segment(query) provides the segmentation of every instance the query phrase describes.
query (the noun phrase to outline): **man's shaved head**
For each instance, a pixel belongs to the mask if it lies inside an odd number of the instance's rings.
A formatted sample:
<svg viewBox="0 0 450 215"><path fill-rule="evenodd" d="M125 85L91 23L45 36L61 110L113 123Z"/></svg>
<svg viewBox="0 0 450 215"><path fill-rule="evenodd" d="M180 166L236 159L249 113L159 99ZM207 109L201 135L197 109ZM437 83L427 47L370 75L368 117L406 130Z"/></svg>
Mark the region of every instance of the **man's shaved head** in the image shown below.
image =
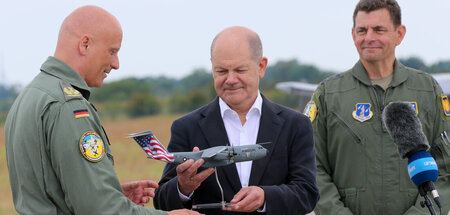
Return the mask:
<svg viewBox="0 0 450 215"><path fill-rule="evenodd" d="M83 34L94 34L104 32L112 26L116 27L121 28L119 23L117 19L111 14L105 10L101 8L96 6L89 5L78 8L66 17L61 26L59 34L59 40L71 35L80 36Z"/></svg>
<svg viewBox="0 0 450 215"><path fill-rule="evenodd" d="M89 86L101 86L103 80L112 69L118 69L119 65L117 53L120 48L122 39L122 30L119 22L113 15L99 7L90 5L78 8L66 17L62 24L59 32L58 41L54 56L69 65L81 75L85 80ZM114 58L109 59L106 53L111 52ZM93 76L97 73L97 77Z"/></svg>

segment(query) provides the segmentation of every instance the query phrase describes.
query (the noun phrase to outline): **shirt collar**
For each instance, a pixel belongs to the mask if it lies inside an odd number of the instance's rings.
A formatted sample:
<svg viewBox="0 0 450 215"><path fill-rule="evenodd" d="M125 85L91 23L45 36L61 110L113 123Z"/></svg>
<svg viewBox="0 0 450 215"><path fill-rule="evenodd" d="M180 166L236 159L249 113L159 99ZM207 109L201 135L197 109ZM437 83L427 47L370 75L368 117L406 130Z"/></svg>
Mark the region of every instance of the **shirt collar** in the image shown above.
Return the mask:
<svg viewBox="0 0 450 215"><path fill-rule="evenodd" d="M262 98L260 93L258 89L257 99L256 97L256 99L252 106L247 114L254 110L255 110L260 114L261 114L262 106ZM225 112L229 111L233 111L219 96L219 105L222 118L224 117Z"/></svg>
<svg viewBox="0 0 450 215"><path fill-rule="evenodd" d="M90 89L87 85L86 81L71 67L62 61L54 57L50 56L42 65L40 70L53 76L54 76L71 85L76 89L81 92L81 93L88 101L90 93Z"/></svg>
<svg viewBox="0 0 450 215"><path fill-rule="evenodd" d="M394 86L394 87L400 84L405 81L408 77L409 74L405 72L405 67L400 61L396 59L394 63L393 79L390 84L390 86ZM367 85L372 85L371 81L365 68L361 61L358 61L354 66L351 71L354 77L355 77L362 82Z"/></svg>

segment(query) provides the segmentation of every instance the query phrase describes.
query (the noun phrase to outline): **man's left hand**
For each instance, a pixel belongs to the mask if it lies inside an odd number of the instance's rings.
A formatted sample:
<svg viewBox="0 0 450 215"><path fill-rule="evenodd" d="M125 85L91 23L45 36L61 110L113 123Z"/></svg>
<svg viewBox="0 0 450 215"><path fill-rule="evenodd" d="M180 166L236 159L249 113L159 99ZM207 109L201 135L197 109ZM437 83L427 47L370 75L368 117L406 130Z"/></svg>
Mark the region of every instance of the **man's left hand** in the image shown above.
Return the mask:
<svg viewBox="0 0 450 215"><path fill-rule="evenodd" d="M126 183L125 183L121 185L125 196L128 198L137 205L144 206L144 204L149 202L150 198L153 198L155 194L153 190L148 188L152 188L154 189L158 188L158 184L157 183L150 180L145 180L143 181L137 181Z"/></svg>
<svg viewBox="0 0 450 215"><path fill-rule="evenodd" d="M250 187L243 188L234 196L230 203L234 205L234 206L226 208L223 209L226 210L231 211L246 212L252 212L257 210L263 206L265 202L265 194L263 189L259 187L255 186L248 186Z"/></svg>

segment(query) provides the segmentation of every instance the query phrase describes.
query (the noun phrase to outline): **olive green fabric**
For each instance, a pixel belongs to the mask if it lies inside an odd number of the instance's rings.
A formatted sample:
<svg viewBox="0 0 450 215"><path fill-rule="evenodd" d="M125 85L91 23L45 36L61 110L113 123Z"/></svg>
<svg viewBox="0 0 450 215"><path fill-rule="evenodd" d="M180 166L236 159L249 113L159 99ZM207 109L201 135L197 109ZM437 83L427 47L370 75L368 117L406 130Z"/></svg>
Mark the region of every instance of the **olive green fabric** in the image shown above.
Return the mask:
<svg viewBox="0 0 450 215"><path fill-rule="evenodd" d="M122 189L113 167L113 160L108 139L102 127L95 109L88 101L90 92L86 83L77 72L61 61L50 56L41 67L41 71L34 79L20 94L14 103L8 115L5 126L7 162L15 207L20 214L143 214L167 214L166 212L153 210L136 205L123 195ZM102 139L104 152L101 160L93 162L84 157L80 149L80 142L85 132L94 132ZM84 115L75 115L81 110Z"/></svg>
<svg viewBox="0 0 450 215"><path fill-rule="evenodd" d="M383 90L386 90L389 86L393 78L393 73L392 73L387 76L382 78L378 78L370 79L372 84L372 85L376 85L380 86Z"/></svg>
<svg viewBox="0 0 450 215"><path fill-rule="evenodd" d="M400 158L396 146L382 123L381 116L383 108L391 102L400 101L416 102L419 118L423 126L423 130L431 146L430 152L437 162L439 170L439 179L435 184L441 197L441 201L445 204L444 211L448 211L450 207L450 146L444 143L440 136L443 131L450 132L450 117L445 116L441 103L442 90L430 75L404 66L396 60L393 80L385 92L381 87L372 85L366 71L360 61L351 70L324 80L313 95L312 100L317 108L317 116L313 121L318 172L317 177L321 198L316 208L316 213L325 215L352 214L366 215L371 214L381 215L420 214L429 214L428 209L421 209L419 202L424 199L418 195L418 189L410 180L407 169L407 160ZM367 114L363 122L356 120L353 115L358 103L370 103L370 112L374 115Z"/></svg>

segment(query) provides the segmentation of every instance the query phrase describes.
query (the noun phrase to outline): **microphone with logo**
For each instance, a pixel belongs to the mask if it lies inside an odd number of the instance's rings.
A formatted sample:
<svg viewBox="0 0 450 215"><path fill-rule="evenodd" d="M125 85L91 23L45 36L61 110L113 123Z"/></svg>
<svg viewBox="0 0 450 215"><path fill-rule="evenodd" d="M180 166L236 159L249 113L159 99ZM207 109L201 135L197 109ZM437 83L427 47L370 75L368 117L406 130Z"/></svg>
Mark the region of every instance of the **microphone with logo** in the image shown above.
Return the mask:
<svg viewBox="0 0 450 215"><path fill-rule="evenodd" d="M408 158L408 169L409 175L414 184L418 186L419 194L426 200L421 202L421 206L423 207L427 206L431 214L435 214L432 204L427 194L431 192L435 202L441 211L441 204L438 193L433 183L438 179L438 170L436 162L432 156L427 151L430 147L427 139L422 130L422 126L415 110L409 102L395 102L386 106L382 114L382 118L383 122L394 142L398 146L398 151L402 159Z"/></svg>

